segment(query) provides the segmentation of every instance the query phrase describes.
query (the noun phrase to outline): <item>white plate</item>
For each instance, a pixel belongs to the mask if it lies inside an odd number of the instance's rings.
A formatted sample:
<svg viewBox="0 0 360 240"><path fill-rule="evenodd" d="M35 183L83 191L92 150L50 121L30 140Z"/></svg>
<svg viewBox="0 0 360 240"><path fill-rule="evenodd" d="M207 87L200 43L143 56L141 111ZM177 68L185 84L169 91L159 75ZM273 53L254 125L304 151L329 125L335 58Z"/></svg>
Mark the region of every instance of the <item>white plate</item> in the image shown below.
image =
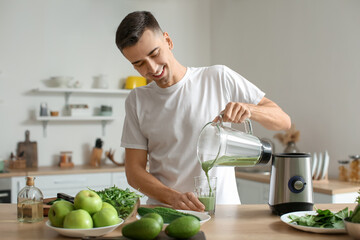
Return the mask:
<svg viewBox="0 0 360 240"><path fill-rule="evenodd" d="M201 212L186 210L176 210L183 213L191 214L198 217L200 219L200 223L201 225L206 222L210 220L211 218L212 217L205 212ZM137 214L136 218L139 219L141 218L139 214ZM165 223L164 224L165 227L169 224Z"/></svg>
<svg viewBox="0 0 360 240"><path fill-rule="evenodd" d="M320 177L320 179L324 179L325 178L327 173L328 173L329 163L329 155L327 151L324 154L324 158L323 162L322 173Z"/></svg>
<svg viewBox="0 0 360 240"><path fill-rule="evenodd" d="M298 225L298 224L294 222L290 222L293 221L288 217L289 215L304 216L307 214L308 215L317 215L317 212L315 211L299 211L297 212L293 212L285 214L280 217L281 221L282 221L290 226L303 231L316 233L320 233L335 234L346 233L346 232L345 228L339 229L329 228L325 228L311 227Z"/></svg>
<svg viewBox="0 0 360 240"><path fill-rule="evenodd" d="M65 236L72 237L76 237L95 236L101 236L111 232L121 225L124 222L121 218L121 222L115 225L113 225L105 227L101 227L89 229L78 229L60 228L51 226L51 224L49 220L46 222L46 226L54 230L60 234Z"/></svg>
<svg viewBox="0 0 360 240"><path fill-rule="evenodd" d="M316 171L317 167L317 157L316 153L313 153L312 164L311 172L312 174L313 179L315 176Z"/></svg>
<svg viewBox="0 0 360 240"><path fill-rule="evenodd" d="M323 159L322 152L320 152L318 157L318 161L317 168L315 173L314 180L318 180L321 175L321 172L323 164Z"/></svg>

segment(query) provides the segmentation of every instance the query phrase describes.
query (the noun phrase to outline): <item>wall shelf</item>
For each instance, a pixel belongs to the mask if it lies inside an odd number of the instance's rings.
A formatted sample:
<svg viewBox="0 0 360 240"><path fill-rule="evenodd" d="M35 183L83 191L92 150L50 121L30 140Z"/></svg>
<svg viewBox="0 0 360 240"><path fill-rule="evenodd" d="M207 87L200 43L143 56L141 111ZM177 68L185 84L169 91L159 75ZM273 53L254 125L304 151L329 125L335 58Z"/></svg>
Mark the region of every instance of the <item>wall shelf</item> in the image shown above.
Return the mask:
<svg viewBox="0 0 360 240"><path fill-rule="evenodd" d="M50 88L41 87L33 89L34 92L55 93L88 93L111 94L129 94L131 90L125 89L100 89L92 88L88 89L76 88Z"/></svg>
<svg viewBox="0 0 360 240"><path fill-rule="evenodd" d="M102 135L105 136L106 132L105 133L106 125L109 121L111 121L121 118L117 116L86 116L82 117L78 116L75 117L71 116L37 116L36 120L42 122L43 128L43 136L46 137L47 135L47 126L49 121L59 121L57 122L66 121L100 121L102 126Z"/></svg>
<svg viewBox="0 0 360 240"><path fill-rule="evenodd" d="M65 107L69 107L69 101L70 95L74 93L78 94L111 94L128 95L131 90L123 89L96 89L68 88L53 88L39 87L41 88L36 88L31 91L38 93L61 93L65 94ZM47 126L49 121L59 121L57 122L66 121L100 121L102 128L102 135L105 136L105 131L106 125L109 121L113 121L119 119L119 116L36 116L36 120L42 122L43 130L43 136L46 137L47 135Z"/></svg>

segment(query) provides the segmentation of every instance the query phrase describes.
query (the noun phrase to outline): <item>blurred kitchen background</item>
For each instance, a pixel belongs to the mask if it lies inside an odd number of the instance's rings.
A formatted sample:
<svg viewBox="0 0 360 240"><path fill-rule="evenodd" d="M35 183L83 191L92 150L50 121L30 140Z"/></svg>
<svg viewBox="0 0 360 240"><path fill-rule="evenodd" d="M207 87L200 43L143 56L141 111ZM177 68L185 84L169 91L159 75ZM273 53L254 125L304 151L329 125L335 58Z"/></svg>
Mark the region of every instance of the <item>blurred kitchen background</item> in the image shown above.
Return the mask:
<svg viewBox="0 0 360 240"><path fill-rule="evenodd" d="M114 43L115 32L120 21L130 12L137 10L147 10L152 12L158 20L163 30L168 32L174 42L174 54L184 66L201 66L217 64L224 64L238 72L265 92L267 97L279 104L290 116L301 136L296 144L300 151L313 153L328 151L330 158L330 177L337 177L338 160L349 159L349 155L359 154L360 118L359 102L360 78L360 0L305 0L299 1L277 0L114 0L0 0L0 158L8 159L11 153L16 151L17 143L25 139L25 131L30 130L30 140L37 142L39 166L49 166L57 164L60 151L73 151L72 161L76 165L88 163L90 152L97 138L103 139L103 150L115 149L115 161L122 162L123 151L120 147L126 94L71 94L69 100L70 104L87 104L92 108L98 108L102 105L111 106L116 119L108 122L103 137L101 121L76 121L48 122L45 137L42 122L36 120L42 102L46 102L49 110L61 111L65 102L64 93L46 93L32 92L34 88L44 87L47 80L55 76L70 76L81 83L84 89L92 88L95 76L106 75L109 89L122 89L126 77L138 74L121 54ZM254 123L255 135L272 139L279 153L285 148L274 136L277 132L267 130Z"/></svg>

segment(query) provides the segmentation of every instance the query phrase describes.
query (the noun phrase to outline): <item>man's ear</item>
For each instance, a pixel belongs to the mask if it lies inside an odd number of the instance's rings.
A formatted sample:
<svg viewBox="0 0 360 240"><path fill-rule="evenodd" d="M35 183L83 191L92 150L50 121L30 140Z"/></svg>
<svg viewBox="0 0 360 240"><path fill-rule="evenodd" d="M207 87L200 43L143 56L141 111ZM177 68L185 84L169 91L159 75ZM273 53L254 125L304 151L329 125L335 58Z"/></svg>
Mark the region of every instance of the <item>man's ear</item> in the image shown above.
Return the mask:
<svg viewBox="0 0 360 240"><path fill-rule="evenodd" d="M167 32L164 32L163 35L164 39L168 45L170 50L174 49L173 48L173 43L170 37Z"/></svg>

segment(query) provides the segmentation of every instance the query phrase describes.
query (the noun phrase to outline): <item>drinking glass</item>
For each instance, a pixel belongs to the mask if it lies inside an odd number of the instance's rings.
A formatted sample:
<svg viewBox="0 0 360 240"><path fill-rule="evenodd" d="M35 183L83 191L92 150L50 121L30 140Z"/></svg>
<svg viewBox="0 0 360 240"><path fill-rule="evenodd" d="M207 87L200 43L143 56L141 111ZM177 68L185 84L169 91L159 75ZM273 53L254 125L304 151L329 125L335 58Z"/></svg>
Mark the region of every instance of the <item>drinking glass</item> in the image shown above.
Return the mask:
<svg viewBox="0 0 360 240"><path fill-rule="evenodd" d="M210 215L214 215L215 213L216 199L216 190L217 178L215 177L209 177L209 178L201 176L196 176L198 177L194 177L194 181L195 185L194 191L197 198L203 203L205 207L205 211Z"/></svg>

